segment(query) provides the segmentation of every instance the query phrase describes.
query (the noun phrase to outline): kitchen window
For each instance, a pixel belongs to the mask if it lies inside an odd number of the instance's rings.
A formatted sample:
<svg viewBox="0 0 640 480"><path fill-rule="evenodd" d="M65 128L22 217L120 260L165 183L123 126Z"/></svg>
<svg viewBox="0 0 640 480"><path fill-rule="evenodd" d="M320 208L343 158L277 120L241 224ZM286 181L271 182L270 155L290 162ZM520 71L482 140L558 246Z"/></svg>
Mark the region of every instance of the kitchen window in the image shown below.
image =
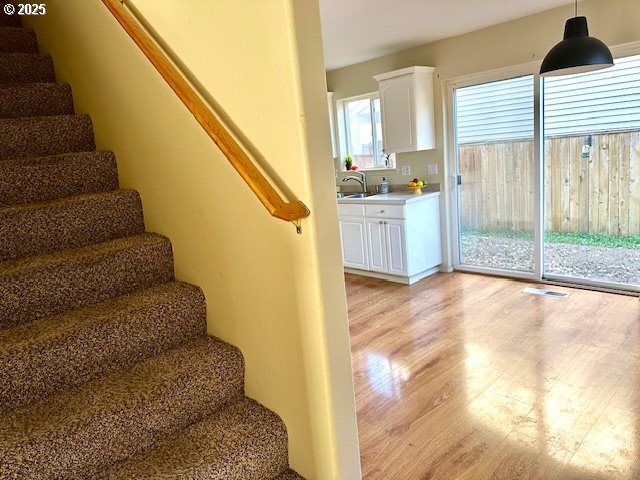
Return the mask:
<svg viewBox="0 0 640 480"><path fill-rule="evenodd" d="M344 158L348 155L352 156L353 162L359 170L395 168L395 160L393 155L389 156L382 154L382 131L380 109L380 101L378 92L371 94L345 99L338 102L338 117L341 159L341 163L344 169Z"/></svg>

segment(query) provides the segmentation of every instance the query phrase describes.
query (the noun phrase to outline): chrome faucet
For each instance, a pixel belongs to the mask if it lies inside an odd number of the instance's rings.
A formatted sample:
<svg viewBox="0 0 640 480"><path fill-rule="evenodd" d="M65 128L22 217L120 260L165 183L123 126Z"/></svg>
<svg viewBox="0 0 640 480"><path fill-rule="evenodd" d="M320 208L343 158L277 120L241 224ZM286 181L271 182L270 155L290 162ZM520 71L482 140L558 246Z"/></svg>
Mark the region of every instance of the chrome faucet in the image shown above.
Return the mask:
<svg viewBox="0 0 640 480"><path fill-rule="evenodd" d="M367 189L367 185L366 178L365 174L363 172L353 171L352 173L358 174L362 177L360 178L353 176L344 177L342 180L344 182L351 180L357 181L362 187L362 193L366 193Z"/></svg>

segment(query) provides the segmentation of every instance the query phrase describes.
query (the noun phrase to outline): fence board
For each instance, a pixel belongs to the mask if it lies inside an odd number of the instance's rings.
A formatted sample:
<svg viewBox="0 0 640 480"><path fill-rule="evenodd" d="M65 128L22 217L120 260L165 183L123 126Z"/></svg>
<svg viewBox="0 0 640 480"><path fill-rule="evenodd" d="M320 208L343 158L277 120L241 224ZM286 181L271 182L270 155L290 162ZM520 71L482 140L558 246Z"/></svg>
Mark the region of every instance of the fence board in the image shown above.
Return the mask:
<svg viewBox="0 0 640 480"><path fill-rule="evenodd" d="M629 207L631 194L630 189L630 136L619 134L618 136L620 143L619 155L618 155L620 167L619 174L619 182L618 186L619 196L619 231L621 236L629 236Z"/></svg>
<svg viewBox="0 0 640 480"><path fill-rule="evenodd" d="M596 233L601 233L605 234L609 233L609 140L610 140L609 136L603 136L599 144L599 152L600 174L598 178L598 215L599 221Z"/></svg>
<svg viewBox="0 0 640 480"><path fill-rule="evenodd" d="M558 180L560 183L560 191L559 195L560 205L560 210L552 213L560 217L560 227L562 231L573 231L570 219L571 219L571 142L560 142L560 153L559 158L555 159L560 171L560 176Z"/></svg>
<svg viewBox="0 0 640 480"><path fill-rule="evenodd" d="M599 186L600 166L600 136L594 136L592 139L592 145L590 152L588 163L588 183L589 205L589 213L588 232L597 233L599 230L600 221L599 216L599 203L601 199Z"/></svg>
<svg viewBox="0 0 640 480"><path fill-rule="evenodd" d="M609 157L610 161L609 166L609 219L608 232L613 235L620 235L620 214L619 203L620 199L619 190L620 164L617 160L620 154L620 142L617 135L610 135L609 144Z"/></svg>
<svg viewBox="0 0 640 480"><path fill-rule="evenodd" d="M583 232L616 235L640 235L640 132L622 132L592 136L592 146L588 158L582 158L582 149L586 142L587 136L552 138L545 141L545 202L545 229L562 232ZM533 143L529 140L459 146L459 172L464 179L460 193L460 219L462 228L485 229L532 230L534 203Z"/></svg>
<svg viewBox="0 0 640 480"><path fill-rule="evenodd" d="M553 202L555 195L553 195L554 188L550 181L552 169L552 164L551 159L555 153L556 142L552 143L548 141L544 141L544 167L543 171L544 187L546 194L543 199L544 203L545 230L555 230L551 213L554 209Z"/></svg>
<svg viewBox="0 0 640 480"><path fill-rule="evenodd" d="M486 153L487 149L485 144L481 149L480 155L481 165L480 171L483 196L483 214L481 226L482 229L488 229L495 225L495 220L493 212L495 212L495 205L491 205L492 196L495 199L493 184L494 173L490 171Z"/></svg>
<svg viewBox="0 0 640 480"><path fill-rule="evenodd" d="M575 162L577 166L578 180L578 192L576 200L578 208L573 214L575 218L577 231L586 232L589 227L589 189L588 174L589 156L583 157L582 152L583 148L586 144L586 140L582 142L576 142L575 147Z"/></svg>
<svg viewBox="0 0 640 480"><path fill-rule="evenodd" d="M636 234L640 233L640 197L637 193L640 189L640 132L633 132L630 137L630 166L629 185L630 189L629 208L629 234Z"/></svg>

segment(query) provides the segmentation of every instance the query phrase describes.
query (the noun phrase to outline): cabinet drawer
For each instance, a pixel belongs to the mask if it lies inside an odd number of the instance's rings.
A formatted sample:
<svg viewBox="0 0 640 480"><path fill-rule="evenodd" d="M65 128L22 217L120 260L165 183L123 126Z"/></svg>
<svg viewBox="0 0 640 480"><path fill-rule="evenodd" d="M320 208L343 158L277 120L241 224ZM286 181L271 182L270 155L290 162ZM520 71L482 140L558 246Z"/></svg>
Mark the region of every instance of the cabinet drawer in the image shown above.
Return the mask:
<svg viewBox="0 0 640 480"><path fill-rule="evenodd" d="M365 204L338 204L338 211L340 216L359 216L363 217L365 214Z"/></svg>
<svg viewBox="0 0 640 480"><path fill-rule="evenodd" d="M405 207L402 205L391 205L379 204L375 205L371 204L365 206L365 213L367 217L383 218L404 219L405 217Z"/></svg>

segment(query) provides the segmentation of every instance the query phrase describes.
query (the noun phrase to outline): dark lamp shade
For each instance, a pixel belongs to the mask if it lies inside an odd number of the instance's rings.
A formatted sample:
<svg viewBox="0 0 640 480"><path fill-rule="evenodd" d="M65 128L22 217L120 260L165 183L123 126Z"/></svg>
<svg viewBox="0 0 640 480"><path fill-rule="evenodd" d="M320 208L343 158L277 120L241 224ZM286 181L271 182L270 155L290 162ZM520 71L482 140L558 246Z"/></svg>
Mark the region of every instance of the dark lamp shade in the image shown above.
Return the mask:
<svg viewBox="0 0 640 480"><path fill-rule="evenodd" d="M588 30L586 17L580 16L567 20L565 26L564 39L550 50L543 61L540 72L541 76L557 76L581 73L606 68L614 65L613 57L607 46L601 41L588 35Z"/></svg>

